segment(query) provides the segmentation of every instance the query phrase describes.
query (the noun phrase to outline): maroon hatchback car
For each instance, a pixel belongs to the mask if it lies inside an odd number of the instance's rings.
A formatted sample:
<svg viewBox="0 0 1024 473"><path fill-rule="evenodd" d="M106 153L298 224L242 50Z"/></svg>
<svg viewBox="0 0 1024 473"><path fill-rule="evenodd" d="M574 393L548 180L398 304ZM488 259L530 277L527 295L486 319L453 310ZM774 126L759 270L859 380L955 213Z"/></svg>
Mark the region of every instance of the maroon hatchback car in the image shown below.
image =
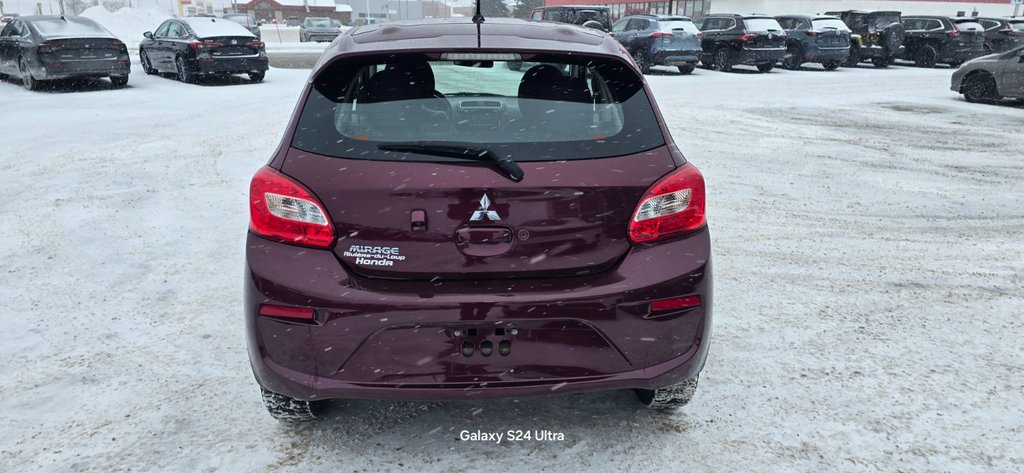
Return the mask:
<svg viewBox="0 0 1024 473"><path fill-rule="evenodd" d="M619 43L600 31L569 25L495 18L478 26L465 18L393 23L357 28L341 36L315 66L276 154L251 180L251 222L246 251L245 306L250 360L269 412L279 420L313 420L328 398L431 400L528 396L632 388L647 407L664 408L684 405L692 398L709 346L712 294L710 239L705 217L705 188L702 174L677 150L640 72Z"/></svg>

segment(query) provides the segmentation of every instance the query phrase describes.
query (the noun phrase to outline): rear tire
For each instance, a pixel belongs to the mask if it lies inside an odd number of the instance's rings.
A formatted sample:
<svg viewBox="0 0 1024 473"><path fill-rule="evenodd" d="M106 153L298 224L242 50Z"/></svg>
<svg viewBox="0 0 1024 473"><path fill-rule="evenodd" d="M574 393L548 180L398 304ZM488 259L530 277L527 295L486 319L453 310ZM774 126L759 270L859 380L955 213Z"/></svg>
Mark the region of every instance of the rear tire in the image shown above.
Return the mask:
<svg viewBox="0 0 1024 473"><path fill-rule="evenodd" d="M19 62L19 71L21 75L21 79L24 86L27 90L36 91L40 89L41 85L40 81L34 79L28 66L26 61L22 58Z"/></svg>
<svg viewBox="0 0 1024 473"><path fill-rule="evenodd" d="M261 82L264 80L266 72L265 71L261 71L259 72L249 72L248 75L251 81L256 83Z"/></svg>
<svg viewBox="0 0 1024 473"><path fill-rule="evenodd" d="M696 391L699 376L694 377L678 384L653 390L641 389L635 389L634 391L637 397L643 405L650 409L661 410L683 407L691 401Z"/></svg>
<svg viewBox="0 0 1024 473"><path fill-rule="evenodd" d="M637 66L644 75L651 73L651 66L649 62L646 57L645 53L641 50L636 50L633 54L634 61L635 61Z"/></svg>
<svg viewBox="0 0 1024 473"><path fill-rule="evenodd" d="M278 421L293 423L308 422L315 420L322 413L327 401L309 401L299 400L269 391L261 387L262 396L264 404L270 415Z"/></svg>
<svg viewBox="0 0 1024 473"><path fill-rule="evenodd" d="M963 87L963 93L966 100L972 103L986 103L995 100L997 96L996 84L992 76L986 73L979 73L968 76L965 80Z"/></svg>
<svg viewBox="0 0 1024 473"><path fill-rule="evenodd" d="M715 70L722 72L730 72L732 69L732 60L729 48L723 47L715 51L712 67Z"/></svg>
<svg viewBox="0 0 1024 473"><path fill-rule="evenodd" d="M696 66L695 64L690 64L682 66L677 66L677 68L680 74L686 75L690 74L695 70Z"/></svg>
<svg viewBox="0 0 1024 473"><path fill-rule="evenodd" d="M109 81L110 80L114 88L122 88L126 86L129 80L129 76L119 76L113 75L109 77Z"/></svg>
<svg viewBox="0 0 1024 473"><path fill-rule="evenodd" d="M157 72L155 68L153 68L150 60L145 50L140 48L140 61L142 65L143 71L148 75L152 75Z"/></svg>
<svg viewBox="0 0 1024 473"><path fill-rule="evenodd" d="M877 68L887 68L890 64L889 58L881 57L877 57L872 59L872 64Z"/></svg>
<svg viewBox="0 0 1024 473"><path fill-rule="evenodd" d="M965 61L952 61L948 63L947 63L950 67L956 69L960 67L964 62Z"/></svg>
<svg viewBox="0 0 1024 473"><path fill-rule="evenodd" d="M175 61L177 74L178 78L181 82L190 84L195 82L196 78L195 74L187 68L184 57L179 55L177 56Z"/></svg>
<svg viewBox="0 0 1024 473"><path fill-rule="evenodd" d="M772 63L766 63L762 64L758 64L756 67L760 73L767 73L774 69L774 64Z"/></svg>
<svg viewBox="0 0 1024 473"><path fill-rule="evenodd" d="M782 64L783 67L788 70L799 70L802 64L803 54L799 47L792 47L787 50L787 56L783 59Z"/></svg>
<svg viewBox="0 0 1024 473"><path fill-rule="evenodd" d="M916 66L924 68L934 68L936 64L937 53L933 46L925 45L916 50L913 57Z"/></svg>
<svg viewBox="0 0 1024 473"><path fill-rule="evenodd" d="M823 66L826 71L834 71L838 69L842 63L841 61L837 60L829 60L831 61L826 61L822 63Z"/></svg>

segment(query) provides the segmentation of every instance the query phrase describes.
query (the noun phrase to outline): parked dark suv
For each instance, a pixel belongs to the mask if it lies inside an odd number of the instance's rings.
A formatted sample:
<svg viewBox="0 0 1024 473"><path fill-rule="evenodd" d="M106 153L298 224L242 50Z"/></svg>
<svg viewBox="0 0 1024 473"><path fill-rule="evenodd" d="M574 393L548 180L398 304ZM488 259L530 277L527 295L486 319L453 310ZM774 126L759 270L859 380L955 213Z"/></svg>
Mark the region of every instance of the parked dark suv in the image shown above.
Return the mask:
<svg viewBox="0 0 1024 473"><path fill-rule="evenodd" d="M804 62L812 62L821 63L826 70L834 70L847 60L850 53L850 45L851 31L838 17L828 16L787 15L775 17L788 35L787 50L782 63L785 68L793 70L799 69Z"/></svg>
<svg viewBox="0 0 1024 473"><path fill-rule="evenodd" d="M656 15L636 15L623 17L612 26L612 34L633 56L640 70L646 74L654 65L676 66L681 74L689 74L695 69L701 49L700 38L702 34L689 17Z"/></svg>
<svg viewBox="0 0 1024 473"><path fill-rule="evenodd" d="M905 32L901 22L901 12L895 11L852 11L828 12L827 15L838 16L852 30L850 55L845 65L852 68L864 60L870 60L875 67L884 68L892 64L899 54L905 36Z"/></svg>
<svg viewBox="0 0 1024 473"><path fill-rule="evenodd" d="M1008 51L1024 45L1024 17L1010 18L975 17L957 17L952 19L956 24L976 22L981 25L985 33L985 47L986 53L996 53Z"/></svg>
<svg viewBox="0 0 1024 473"><path fill-rule="evenodd" d="M705 186L701 174L677 149L639 69L613 38L583 28L494 17L479 26L469 19L415 20L362 27L340 35L313 69L276 153L252 178L244 277L244 309L250 361L269 412L280 420L311 420L330 398L411 399L473 399L631 388L649 408L668 408L686 404L694 394L710 341L712 290L710 239L705 217ZM507 60L535 64L520 72L507 69Z"/></svg>
<svg viewBox="0 0 1024 473"><path fill-rule="evenodd" d="M966 61L986 54L985 48L984 29L979 23L971 22L954 23L949 17L937 16L904 16L902 21L906 34L903 45L902 59L913 61L916 66L930 68L941 62L956 67Z"/></svg>
<svg viewBox="0 0 1024 473"><path fill-rule="evenodd" d="M704 18L701 24L702 40L701 62L707 66L719 71L730 71L734 65L755 65L760 72L769 72L778 61L782 60L786 52L786 42L788 38L781 26L773 17L759 15L713 14Z"/></svg>
<svg viewBox="0 0 1024 473"><path fill-rule="evenodd" d="M572 5L568 6L555 6L535 8L531 11L530 19L537 21L541 20L580 25L584 25L590 22L596 22L600 24L603 31L610 31L612 26L610 8L607 6L583 5Z"/></svg>

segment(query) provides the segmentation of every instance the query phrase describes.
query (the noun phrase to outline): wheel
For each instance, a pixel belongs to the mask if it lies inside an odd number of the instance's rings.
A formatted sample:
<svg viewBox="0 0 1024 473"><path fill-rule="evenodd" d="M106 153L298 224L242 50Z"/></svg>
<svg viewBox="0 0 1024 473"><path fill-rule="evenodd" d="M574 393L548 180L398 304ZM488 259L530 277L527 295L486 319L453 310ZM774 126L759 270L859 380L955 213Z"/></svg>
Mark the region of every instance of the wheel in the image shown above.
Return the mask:
<svg viewBox="0 0 1024 473"><path fill-rule="evenodd" d="M689 64L681 66L677 66L679 73L685 75L690 74L695 70L696 66L695 64Z"/></svg>
<svg viewBox="0 0 1024 473"><path fill-rule="evenodd" d="M302 42L306 42L305 36L300 34L299 41Z"/></svg>
<svg viewBox="0 0 1024 473"><path fill-rule="evenodd" d="M914 62L917 67L928 68L934 68L936 64L936 60L937 54L935 49L930 45L923 45L915 51L913 56Z"/></svg>
<svg viewBox="0 0 1024 473"><path fill-rule="evenodd" d="M850 49L850 54L844 64L845 67L856 67L861 61L861 55L858 47L852 45Z"/></svg>
<svg viewBox="0 0 1024 473"><path fill-rule="evenodd" d="M140 48L140 61L142 65L143 71L148 75L154 75L157 71L152 66L151 62L145 50Z"/></svg>
<svg viewBox="0 0 1024 473"><path fill-rule="evenodd" d="M648 408L653 409L660 410L676 408L684 406L690 402L695 394L698 383L698 376L681 383L663 388L653 390L641 389L635 389L634 392L642 404Z"/></svg>
<svg viewBox="0 0 1024 473"><path fill-rule="evenodd" d="M966 78L962 89L965 98L968 102L977 103L987 102L997 98L996 84L992 76L986 73L978 73L970 75Z"/></svg>
<svg viewBox="0 0 1024 473"><path fill-rule="evenodd" d="M877 68L885 68L889 66L890 62L887 58L883 57L877 57L872 59L872 64Z"/></svg>
<svg viewBox="0 0 1024 473"><path fill-rule="evenodd" d="M774 68L774 64L772 63L762 63L764 64L759 64L756 66L759 72L764 73L770 72Z"/></svg>
<svg viewBox="0 0 1024 473"><path fill-rule="evenodd" d="M965 61L952 61L948 63L947 63L950 67L955 69L960 67L963 63Z"/></svg>
<svg viewBox="0 0 1024 473"><path fill-rule="evenodd" d="M830 60L822 63L823 66L826 71L833 71L838 69L842 63L840 60Z"/></svg>
<svg viewBox="0 0 1024 473"><path fill-rule="evenodd" d="M732 57L727 47L721 47L715 53L712 68L715 70L723 72L728 72L732 70Z"/></svg>
<svg viewBox="0 0 1024 473"><path fill-rule="evenodd" d="M288 422L307 422L315 420L320 414L325 406L326 401L309 401L299 400L269 391L261 387L262 397L265 406L271 416L279 421Z"/></svg>
<svg viewBox="0 0 1024 473"><path fill-rule="evenodd" d="M635 62L637 66L644 75L649 74L651 70L651 66L644 53L642 50L636 50L632 55Z"/></svg>
<svg viewBox="0 0 1024 473"><path fill-rule="evenodd" d="M522 61L509 61L505 63L507 64L506 65L509 70L515 71L519 71L522 69L523 63Z"/></svg>
<svg viewBox="0 0 1024 473"><path fill-rule="evenodd" d="M126 75L124 76L119 76L113 75L109 77L109 81L110 80L114 88L122 88L126 86L130 77Z"/></svg>
<svg viewBox="0 0 1024 473"><path fill-rule="evenodd" d="M35 91L40 89L41 85L40 81L34 79L28 66L26 61L22 58L19 62L19 73L20 73L22 82L25 88L31 91Z"/></svg>
<svg viewBox="0 0 1024 473"><path fill-rule="evenodd" d="M189 70L185 62L184 56L177 56L175 61L177 74L179 80L185 83L195 83L195 74Z"/></svg>
<svg viewBox="0 0 1024 473"><path fill-rule="evenodd" d="M787 51L785 56L782 62L782 66L786 69L791 70L799 70L803 61L803 52L797 47L790 47Z"/></svg>
<svg viewBox="0 0 1024 473"><path fill-rule="evenodd" d="M266 72L265 71L261 71L259 72L249 72L248 75L251 81L254 82L261 82L264 80Z"/></svg>

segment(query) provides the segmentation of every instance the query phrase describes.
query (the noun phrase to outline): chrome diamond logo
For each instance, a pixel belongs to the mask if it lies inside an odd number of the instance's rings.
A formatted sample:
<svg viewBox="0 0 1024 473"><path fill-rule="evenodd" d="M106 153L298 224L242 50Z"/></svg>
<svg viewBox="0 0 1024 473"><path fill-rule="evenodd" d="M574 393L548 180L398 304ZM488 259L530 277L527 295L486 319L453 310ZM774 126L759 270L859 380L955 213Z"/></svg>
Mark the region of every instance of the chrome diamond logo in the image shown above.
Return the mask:
<svg viewBox="0 0 1024 473"><path fill-rule="evenodd" d="M497 221L501 220L497 212L489 209L491 202L488 196L484 194L480 201L480 209L473 212L470 221L480 221L484 220Z"/></svg>

